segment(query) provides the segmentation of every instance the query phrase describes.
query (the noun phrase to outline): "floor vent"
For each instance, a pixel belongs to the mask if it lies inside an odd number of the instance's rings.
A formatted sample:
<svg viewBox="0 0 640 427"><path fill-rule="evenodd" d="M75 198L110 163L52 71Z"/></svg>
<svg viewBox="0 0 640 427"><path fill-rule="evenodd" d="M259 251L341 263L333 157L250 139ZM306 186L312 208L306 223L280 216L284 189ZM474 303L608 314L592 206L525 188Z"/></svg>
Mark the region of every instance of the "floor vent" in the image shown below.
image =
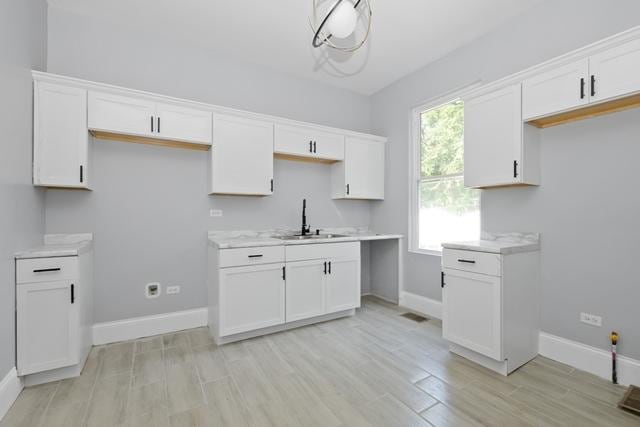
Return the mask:
<svg viewBox="0 0 640 427"><path fill-rule="evenodd" d="M640 415L640 387L635 386L631 385L628 389L623 398L618 405L621 408L629 410L634 412L638 415Z"/></svg>
<svg viewBox="0 0 640 427"><path fill-rule="evenodd" d="M401 316L411 320L419 323L420 322L428 321L429 319L419 315L412 313L408 312L401 315Z"/></svg>

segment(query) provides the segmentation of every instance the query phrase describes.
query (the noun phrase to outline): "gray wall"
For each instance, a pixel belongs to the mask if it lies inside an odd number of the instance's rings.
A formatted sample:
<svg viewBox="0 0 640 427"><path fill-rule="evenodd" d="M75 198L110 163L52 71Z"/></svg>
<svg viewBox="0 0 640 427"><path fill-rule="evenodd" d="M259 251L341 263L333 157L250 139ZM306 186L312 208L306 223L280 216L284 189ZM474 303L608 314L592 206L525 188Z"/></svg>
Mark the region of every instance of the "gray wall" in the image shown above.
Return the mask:
<svg viewBox="0 0 640 427"><path fill-rule="evenodd" d="M41 242L44 226L44 193L31 185L31 146L32 124L31 68L42 69L44 64L46 40L46 5L44 0L10 0L0 2L0 99L0 198L2 205L0 209L0 381L15 364L15 295L15 278L13 252Z"/></svg>
<svg viewBox="0 0 640 427"><path fill-rule="evenodd" d="M483 191L481 205L483 228L495 231L540 231L543 235L542 262L543 291L542 310L543 331L604 348L608 331L615 329L622 333L620 351L631 357L640 358L640 341L637 331L637 310L630 302L640 300L640 286L628 278L633 277L632 265L639 254L637 221L640 205L635 193L634 167L629 159L638 154L638 110L544 131L542 145L542 184L539 188L519 189L498 189ZM480 79L488 82L518 71L638 24L640 3L634 0L599 1L567 0L562 2L547 1L488 35L380 91L372 97L372 131L389 137L386 201L372 205L372 227L378 231L408 233L408 123L410 109L430 99ZM408 253L405 263L406 290L437 300L441 300L440 257ZM604 316L604 328L594 328L578 323L580 310Z"/></svg>
<svg viewBox="0 0 640 427"><path fill-rule="evenodd" d="M207 196L207 153L115 142L94 141L93 192L46 190L46 232L93 232L95 240L96 322L100 322L206 306L206 231L216 229L257 229L300 225L301 199L308 198L308 218L312 227L369 225L370 209L367 201L332 201L330 195L330 166L281 161L275 161L276 195L264 198ZM367 132L370 125L369 99L350 92L295 78L252 65L225 59L194 47L185 46L85 17L75 16L65 11L49 9L48 71L268 114ZM151 300L144 299L144 283L158 281L165 285L182 285L182 294ZM223 218L208 218L210 208L223 209Z"/></svg>

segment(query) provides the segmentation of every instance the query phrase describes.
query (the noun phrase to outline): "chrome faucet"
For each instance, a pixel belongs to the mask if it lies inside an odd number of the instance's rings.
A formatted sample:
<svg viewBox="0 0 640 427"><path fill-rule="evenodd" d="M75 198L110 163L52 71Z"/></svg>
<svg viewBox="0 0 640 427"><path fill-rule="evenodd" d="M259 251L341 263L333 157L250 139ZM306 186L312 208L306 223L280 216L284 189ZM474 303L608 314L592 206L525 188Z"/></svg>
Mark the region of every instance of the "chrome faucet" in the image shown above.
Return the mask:
<svg viewBox="0 0 640 427"><path fill-rule="evenodd" d="M306 212L306 199L303 199L302 217L302 221L301 236L304 236L310 233L310 225L307 225Z"/></svg>

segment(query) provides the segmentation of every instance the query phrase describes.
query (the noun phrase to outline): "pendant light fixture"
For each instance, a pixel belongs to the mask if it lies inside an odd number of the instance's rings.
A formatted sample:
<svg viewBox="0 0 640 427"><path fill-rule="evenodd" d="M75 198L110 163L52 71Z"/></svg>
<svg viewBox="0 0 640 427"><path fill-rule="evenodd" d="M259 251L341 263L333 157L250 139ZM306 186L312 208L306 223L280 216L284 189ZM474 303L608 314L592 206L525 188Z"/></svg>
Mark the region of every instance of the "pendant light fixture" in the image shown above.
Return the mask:
<svg viewBox="0 0 640 427"><path fill-rule="evenodd" d="M317 48L324 45L337 50L348 52L353 52L363 46L367 39L370 31L372 11L368 0L356 0L355 3L351 0L337 0L328 10L322 19L318 21L318 0L312 0L313 4L313 12L309 22L314 35L312 43L313 47ZM366 31L362 39L350 45L344 45L334 42L335 39L347 39L354 33L358 23L360 8L364 8L362 15L366 22Z"/></svg>

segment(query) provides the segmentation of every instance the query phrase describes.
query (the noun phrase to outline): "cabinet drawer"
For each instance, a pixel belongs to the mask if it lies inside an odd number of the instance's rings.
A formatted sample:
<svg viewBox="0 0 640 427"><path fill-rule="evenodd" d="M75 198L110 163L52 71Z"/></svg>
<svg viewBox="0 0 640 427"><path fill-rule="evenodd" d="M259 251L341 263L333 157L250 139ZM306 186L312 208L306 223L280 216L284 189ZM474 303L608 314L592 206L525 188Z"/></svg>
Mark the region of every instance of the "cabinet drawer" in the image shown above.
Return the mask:
<svg viewBox="0 0 640 427"><path fill-rule="evenodd" d="M359 259L360 255L360 242L347 242L343 243L335 243L299 245L286 246L286 262L319 259Z"/></svg>
<svg viewBox="0 0 640 427"><path fill-rule="evenodd" d="M284 262L285 256L284 246L270 246L266 247L259 247L228 249L221 249L219 254L220 268L228 267L253 265Z"/></svg>
<svg viewBox="0 0 640 427"><path fill-rule="evenodd" d="M462 250L450 249L446 248L443 251L442 261L443 267L464 271L479 273L494 276L501 276L501 257L499 254Z"/></svg>
<svg viewBox="0 0 640 427"><path fill-rule="evenodd" d="M78 278L78 256L72 256L70 257L60 257L29 259L23 259L17 260L16 267L16 279L17 283L31 283L70 280Z"/></svg>

